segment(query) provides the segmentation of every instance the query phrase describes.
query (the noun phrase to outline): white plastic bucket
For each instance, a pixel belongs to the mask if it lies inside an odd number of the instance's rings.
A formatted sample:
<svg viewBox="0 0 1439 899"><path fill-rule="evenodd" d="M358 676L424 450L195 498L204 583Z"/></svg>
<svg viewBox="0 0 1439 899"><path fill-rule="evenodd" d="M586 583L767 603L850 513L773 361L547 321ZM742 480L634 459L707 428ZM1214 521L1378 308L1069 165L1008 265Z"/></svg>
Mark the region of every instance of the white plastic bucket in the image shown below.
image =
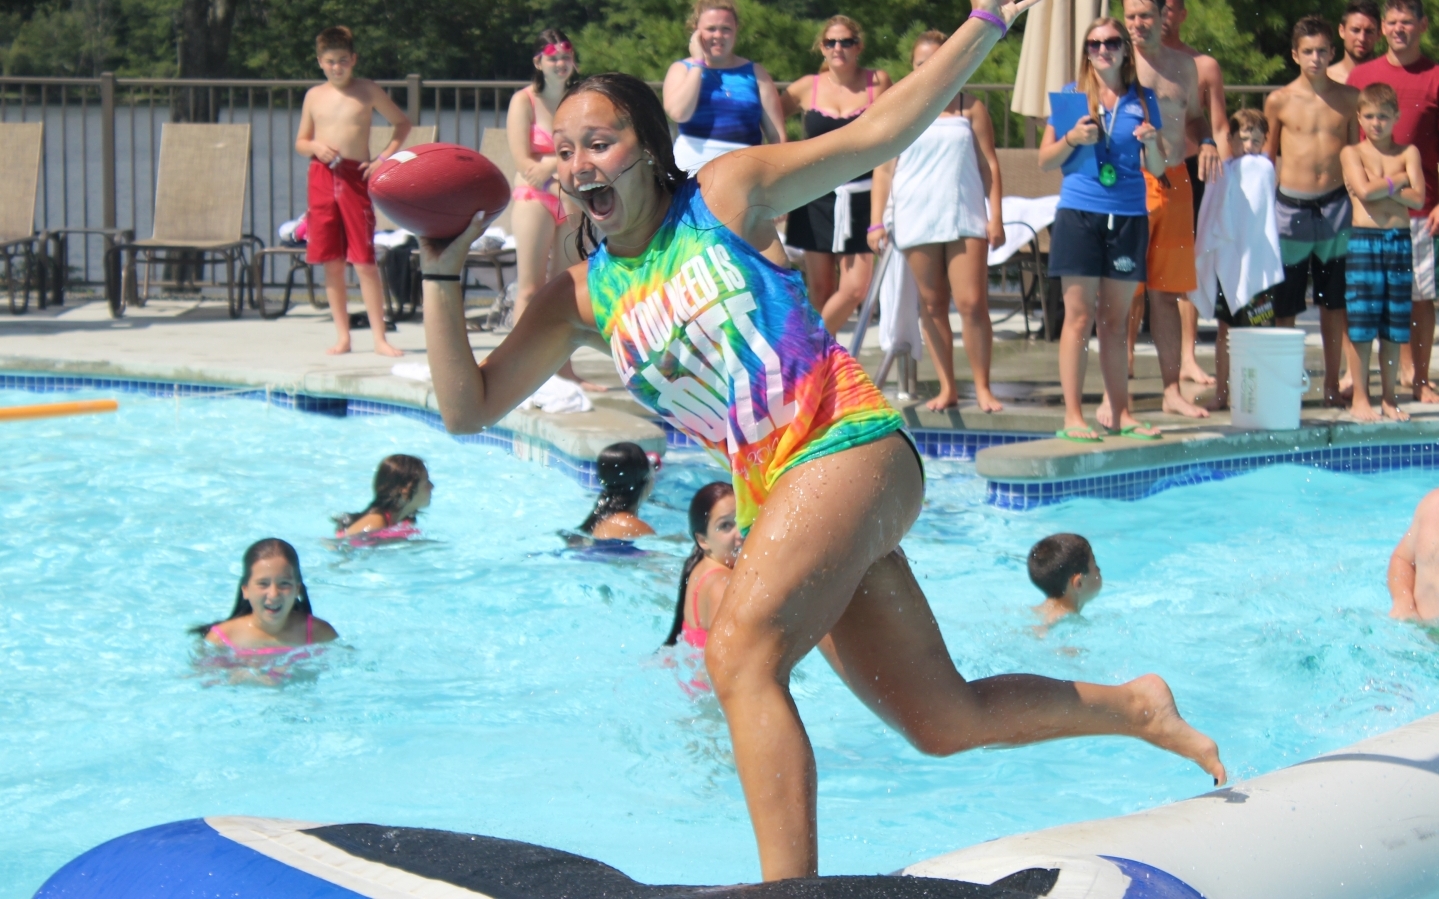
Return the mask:
<svg viewBox="0 0 1439 899"><path fill-rule="evenodd" d="M1233 425L1239 428L1269 430L1293 430L1299 427L1302 398L1311 385L1303 364L1305 332L1297 328L1229 328L1230 368L1230 401Z"/></svg>

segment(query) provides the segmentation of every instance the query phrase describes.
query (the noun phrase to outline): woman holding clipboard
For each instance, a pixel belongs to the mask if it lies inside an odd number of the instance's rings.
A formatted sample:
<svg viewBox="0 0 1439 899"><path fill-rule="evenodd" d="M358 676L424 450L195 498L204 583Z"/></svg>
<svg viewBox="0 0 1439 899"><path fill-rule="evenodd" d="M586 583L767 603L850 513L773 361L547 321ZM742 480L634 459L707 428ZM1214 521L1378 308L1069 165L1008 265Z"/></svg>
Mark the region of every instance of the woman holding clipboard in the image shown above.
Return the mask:
<svg viewBox="0 0 1439 899"><path fill-rule="evenodd" d="M1159 129L1160 109L1153 91L1139 86L1130 38L1122 22L1104 16L1088 26L1077 82L1050 96L1052 113L1039 152L1039 164L1044 171L1062 167L1064 178L1052 233L1049 273L1061 277L1066 315L1060 341L1060 375L1066 410L1064 427L1055 436L1077 442L1100 442L1101 436L1084 421L1082 400L1089 334L1097 306L1100 362L1119 435L1139 439L1159 439L1158 429L1135 420L1128 405L1126 329L1128 313L1136 282L1144 282L1148 239L1146 188L1141 166L1156 177L1164 176L1165 154Z"/></svg>

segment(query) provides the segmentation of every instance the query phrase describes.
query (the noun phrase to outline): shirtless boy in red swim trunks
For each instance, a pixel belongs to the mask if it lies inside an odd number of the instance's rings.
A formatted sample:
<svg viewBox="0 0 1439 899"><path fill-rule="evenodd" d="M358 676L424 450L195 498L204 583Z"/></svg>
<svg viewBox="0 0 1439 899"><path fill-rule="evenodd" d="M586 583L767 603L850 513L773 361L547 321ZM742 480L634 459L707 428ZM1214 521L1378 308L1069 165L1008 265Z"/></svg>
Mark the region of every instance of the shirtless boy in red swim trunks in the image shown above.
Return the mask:
<svg viewBox="0 0 1439 899"><path fill-rule="evenodd" d="M409 119L375 82L352 76L357 59L350 30L340 25L322 31L316 41L318 62L327 82L306 92L296 143L297 152L312 159L308 174L308 236L307 263L324 265L326 291L339 339L327 352L340 355L351 350L345 267L347 261L355 267L377 354L388 356L404 355L387 341L383 316L383 295L373 245L375 218L366 182L375 165L400 149L411 127ZM394 126L394 138L373 163L369 158L369 128L375 110Z"/></svg>

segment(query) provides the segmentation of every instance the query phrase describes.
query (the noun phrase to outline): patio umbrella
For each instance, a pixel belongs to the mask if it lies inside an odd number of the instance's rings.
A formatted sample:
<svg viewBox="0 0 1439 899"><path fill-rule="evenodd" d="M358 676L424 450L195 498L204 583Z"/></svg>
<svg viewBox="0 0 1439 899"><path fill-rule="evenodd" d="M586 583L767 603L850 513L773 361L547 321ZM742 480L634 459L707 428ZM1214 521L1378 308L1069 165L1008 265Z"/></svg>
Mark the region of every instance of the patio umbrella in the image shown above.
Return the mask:
<svg viewBox="0 0 1439 899"><path fill-rule="evenodd" d="M1049 115L1048 93L1059 90L1066 84L1075 80L1083 35L1076 32L1079 26L1088 24L1099 16L1102 5L1100 0L1053 0L1030 11L1025 26L1025 31L1011 105L1011 110L1025 116L1045 117Z"/></svg>

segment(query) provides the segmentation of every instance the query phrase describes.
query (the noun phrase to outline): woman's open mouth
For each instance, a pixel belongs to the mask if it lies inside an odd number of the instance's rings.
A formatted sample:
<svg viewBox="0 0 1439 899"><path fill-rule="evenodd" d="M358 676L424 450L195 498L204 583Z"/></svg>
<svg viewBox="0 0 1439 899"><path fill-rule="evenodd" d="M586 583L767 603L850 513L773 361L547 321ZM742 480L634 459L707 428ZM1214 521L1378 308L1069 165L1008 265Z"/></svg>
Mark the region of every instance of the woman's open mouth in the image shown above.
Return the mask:
<svg viewBox="0 0 1439 899"><path fill-rule="evenodd" d="M578 186L577 191L587 211L592 219L601 220L607 216L613 211L615 203L614 191L612 185L594 182Z"/></svg>

